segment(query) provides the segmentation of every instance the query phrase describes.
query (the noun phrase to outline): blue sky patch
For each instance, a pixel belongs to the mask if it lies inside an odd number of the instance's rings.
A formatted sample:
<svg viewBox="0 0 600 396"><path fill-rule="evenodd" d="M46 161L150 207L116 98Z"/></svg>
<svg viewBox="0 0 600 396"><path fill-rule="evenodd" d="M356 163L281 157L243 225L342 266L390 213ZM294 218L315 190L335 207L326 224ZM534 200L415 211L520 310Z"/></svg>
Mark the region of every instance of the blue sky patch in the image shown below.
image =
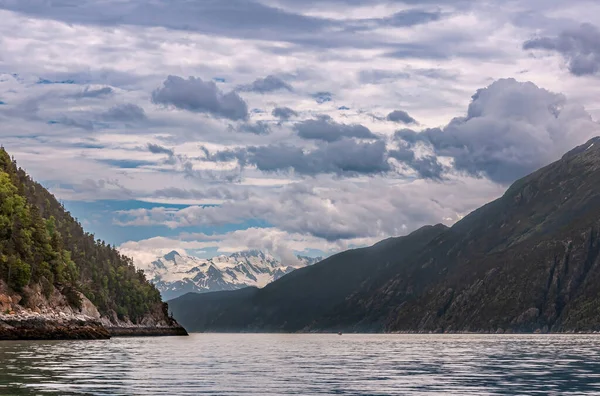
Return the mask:
<svg viewBox="0 0 600 396"><path fill-rule="evenodd" d="M122 160L106 159L102 159L97 161L103 163L119 168L128 169L132 169L154 164L156 163L152 161L134 160Z"/></svg>

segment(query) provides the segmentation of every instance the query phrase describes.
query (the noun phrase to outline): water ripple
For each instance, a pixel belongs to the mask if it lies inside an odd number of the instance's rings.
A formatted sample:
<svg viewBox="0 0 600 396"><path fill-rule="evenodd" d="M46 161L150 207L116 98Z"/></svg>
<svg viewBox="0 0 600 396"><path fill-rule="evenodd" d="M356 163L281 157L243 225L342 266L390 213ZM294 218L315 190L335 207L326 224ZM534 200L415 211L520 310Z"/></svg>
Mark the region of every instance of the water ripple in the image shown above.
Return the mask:
<svg viewBox="0 0 600 396"><path fill-rule="evenodd" d="M195 334L188 337L148 338L116 338L106 341L0 342L0 394L19 395L280 395L288 394L309 395L515 395L590 395L600 393L600 338L595 336L552 335L539 336L409 335L240 335Z"/></svg>

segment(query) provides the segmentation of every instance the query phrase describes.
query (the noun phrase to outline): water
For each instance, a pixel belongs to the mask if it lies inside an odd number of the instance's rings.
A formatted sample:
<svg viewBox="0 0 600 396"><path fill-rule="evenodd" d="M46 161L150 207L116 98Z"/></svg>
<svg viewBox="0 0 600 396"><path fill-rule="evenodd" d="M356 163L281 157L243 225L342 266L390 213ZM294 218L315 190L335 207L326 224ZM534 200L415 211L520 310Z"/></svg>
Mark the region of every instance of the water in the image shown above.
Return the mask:
<svg viewBox="0 0 600 396"><path fill-rule="evenodd" d="M600 336L546 336L400 335L240 335L194 334L188 337L148 338L116 338L104 341L0 342L0 395L252 395L316 394L327 395L453 395L600 394Z"/></svg>

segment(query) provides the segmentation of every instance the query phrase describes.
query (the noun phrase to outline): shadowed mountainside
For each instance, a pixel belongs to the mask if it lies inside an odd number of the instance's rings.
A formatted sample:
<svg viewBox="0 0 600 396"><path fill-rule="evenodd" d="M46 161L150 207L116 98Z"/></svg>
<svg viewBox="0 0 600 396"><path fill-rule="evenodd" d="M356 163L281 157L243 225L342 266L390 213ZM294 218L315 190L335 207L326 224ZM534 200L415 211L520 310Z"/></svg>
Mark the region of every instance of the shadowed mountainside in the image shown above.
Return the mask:
<svg viewBox="0 0 600 396"><path fill-rule="evenodd" d="M286 276L261 290L247 289L235 292L184 296L170 303L175 316L193 331L353 331L470 332L600 331L600 139L596 138L569 152L558 161L514 183L502 197L473 212L450 228L442 226L426 227L405 237L389 239L369 248L348 251Z"/></svg>

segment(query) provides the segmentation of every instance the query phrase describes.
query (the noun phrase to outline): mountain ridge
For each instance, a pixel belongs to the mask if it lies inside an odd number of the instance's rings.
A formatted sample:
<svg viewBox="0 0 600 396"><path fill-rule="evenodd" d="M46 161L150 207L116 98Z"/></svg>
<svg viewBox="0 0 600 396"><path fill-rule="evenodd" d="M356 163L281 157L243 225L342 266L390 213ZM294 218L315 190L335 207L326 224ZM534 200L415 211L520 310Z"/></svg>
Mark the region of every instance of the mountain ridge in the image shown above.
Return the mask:
<svg viewBox="0 0 600 396"><path fill-rule="evenodd" d="M235 290L245 287L255 286L260 288L299 268L305 267L320 261L321 257L313 258L302 256L296 256L297 260L293 265L285 265L273 256L258 250L251 250L233 253L229 255L221 255L206 259L180 254L175 249L145 266L141 267L160 292L165 300L178 297L189 292L201 293L230 290Z"/></svg>
<svg viewBox="0 0 600 396"><path fill-rule="evenodd" d="M175 316L195 331L261 331L454 332L555 332L600 330L600 285L600 244L600 146L598 137L568 152L559 160L513 183L501 197L475 210L451 227L424 238L416 238L417 234L381 242L365 250L348 251L330 258L327 267L356 268L364 277L352 280L352 291L343 290L325 310L299 317L286 301L296 301L301 311L303 306L310 307L328 299L333 293L324 293L320 296L302 295L295 287L320 280L318 274L307 269L290 274L264 288L238 296L232 294L220 301L214 297L192 296L170 302ZM218 303L221 311L218 316L203 315ZM409 239L412 247L419 241L419 247L411 251L401 243Z"/></svg>

